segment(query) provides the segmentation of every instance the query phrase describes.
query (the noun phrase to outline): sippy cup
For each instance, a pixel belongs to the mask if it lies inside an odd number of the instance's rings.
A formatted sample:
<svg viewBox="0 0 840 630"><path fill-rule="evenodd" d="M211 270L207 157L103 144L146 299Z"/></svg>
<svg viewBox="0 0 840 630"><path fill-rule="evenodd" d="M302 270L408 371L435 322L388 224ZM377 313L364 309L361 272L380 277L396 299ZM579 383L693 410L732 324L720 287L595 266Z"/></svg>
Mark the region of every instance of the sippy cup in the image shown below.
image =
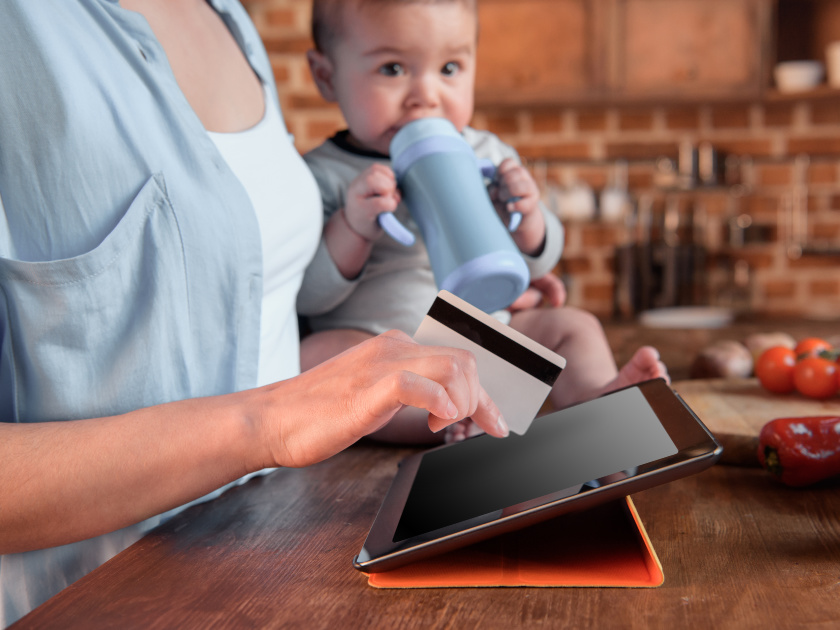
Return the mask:
<svg viewBox="0 0 840 630"><path fill-rule="evenodd" d="M472 149L448 120L440 118L423 118L407 124L391 139L390 150L393 170L409 213L417 224L427 249L438 288L447 290L486 312L506 308L528 287L529 272L522 256L492 204L483 180L481 167ZM408 244L410 233L388 212L379 216L383 229L398 241ZM511 216L511 224L518 223L516 216Z"/></svg>

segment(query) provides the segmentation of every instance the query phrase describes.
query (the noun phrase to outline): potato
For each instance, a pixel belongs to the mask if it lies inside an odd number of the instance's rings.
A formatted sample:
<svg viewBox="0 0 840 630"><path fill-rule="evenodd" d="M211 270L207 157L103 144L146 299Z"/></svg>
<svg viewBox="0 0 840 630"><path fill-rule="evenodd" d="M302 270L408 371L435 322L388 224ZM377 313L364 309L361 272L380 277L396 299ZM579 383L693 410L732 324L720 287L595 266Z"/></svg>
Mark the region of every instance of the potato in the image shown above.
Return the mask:
<svg viewBox="0 0 840 630"><path fill-rule="evenodd" d="M757 333L749 335L745 340L744 344L749 350L753 358L753 361L757 361L758 357L767 349L776 346L783 346L792 349L796 346L796 340L790 334L782 332L775 332L771 333Z"/></svg>
<svg viewBox="0 0 840 630"><path fill-rule="evenodd" d="M690 378L742 378L749 377L753 371L753 358L751 353L744 344L733 340L720 340L714 342L699 353L690 367Z"/></svg>

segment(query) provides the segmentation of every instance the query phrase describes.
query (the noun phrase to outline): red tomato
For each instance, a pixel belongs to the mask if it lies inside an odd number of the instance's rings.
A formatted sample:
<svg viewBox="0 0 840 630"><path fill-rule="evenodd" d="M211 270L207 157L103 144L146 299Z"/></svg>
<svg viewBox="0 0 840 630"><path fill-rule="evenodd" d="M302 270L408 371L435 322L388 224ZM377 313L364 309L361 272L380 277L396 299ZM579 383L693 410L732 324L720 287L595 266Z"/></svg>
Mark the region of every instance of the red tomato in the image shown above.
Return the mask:
<svg viewBox="0 0 840 630"><path fill-rule="evenodd" d="M764 351L759 357L755 365L755 373L763 387L769 391L776 393L787 393L794 390L793 372L796 362L796 355L793 349L782 346L774 346Z"/></svg>
<svg viewBox="0 0 840 630"><path fill-rule="evenodd" d="M838 366L835 362L819 357L807 357L796 363L793 373L794 384L797 391L806 396L819 399L829 398L838 392Z"/></svg>
<svg viewBox="0 0 840 630"><path fill-rule="evenodd" d="M831 345L823 339L814 337L809 337L798 342L794 350L796 357L801 359L806 356L817 356L822 350L831 350Z"/></svg>

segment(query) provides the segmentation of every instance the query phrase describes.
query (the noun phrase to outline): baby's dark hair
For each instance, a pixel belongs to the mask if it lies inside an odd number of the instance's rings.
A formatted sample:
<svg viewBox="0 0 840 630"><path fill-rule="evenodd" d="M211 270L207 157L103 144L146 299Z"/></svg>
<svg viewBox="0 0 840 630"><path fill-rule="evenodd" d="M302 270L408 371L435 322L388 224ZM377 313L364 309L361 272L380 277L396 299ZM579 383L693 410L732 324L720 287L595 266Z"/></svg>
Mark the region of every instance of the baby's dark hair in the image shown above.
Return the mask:
<svg viewBox="0 0 840 630"><path fill-rule="evenodd" d="M477 11L477 0L313 0L312 11L312 37L316 50L325 54L329 54L336 40L342 36L342 25L344 12L350 9L359 10L367 6L374 6L418 4L434 4L459 3Z"/></svg>

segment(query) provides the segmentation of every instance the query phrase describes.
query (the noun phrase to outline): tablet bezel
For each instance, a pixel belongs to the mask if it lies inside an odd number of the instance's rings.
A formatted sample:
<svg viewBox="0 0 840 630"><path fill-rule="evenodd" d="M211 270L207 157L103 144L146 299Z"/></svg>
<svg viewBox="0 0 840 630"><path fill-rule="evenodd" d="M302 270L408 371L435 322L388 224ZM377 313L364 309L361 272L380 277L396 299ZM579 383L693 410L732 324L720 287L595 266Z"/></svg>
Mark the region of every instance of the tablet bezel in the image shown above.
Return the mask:
<svg viewBox="0 0 840 630"><path fill-rule="evenodd" d="M676 447L678 453L638 467L636 474L624 479L607 482L598 487L581 492L578 487L560 489L556 492L394 543L394 535L421 462L427 453L441 449L458 448L459 444L450 444L414 454L403 460L370 530L362 549L353 562L355 568L367 572L381 572L534 524L569 512L581 510L701 471L713 465L720 457L722 448L702 422L669 385L662 379L654 379L622 389L638 388L645 398ZM487 435L472 439L495 439Z"/></svg>

